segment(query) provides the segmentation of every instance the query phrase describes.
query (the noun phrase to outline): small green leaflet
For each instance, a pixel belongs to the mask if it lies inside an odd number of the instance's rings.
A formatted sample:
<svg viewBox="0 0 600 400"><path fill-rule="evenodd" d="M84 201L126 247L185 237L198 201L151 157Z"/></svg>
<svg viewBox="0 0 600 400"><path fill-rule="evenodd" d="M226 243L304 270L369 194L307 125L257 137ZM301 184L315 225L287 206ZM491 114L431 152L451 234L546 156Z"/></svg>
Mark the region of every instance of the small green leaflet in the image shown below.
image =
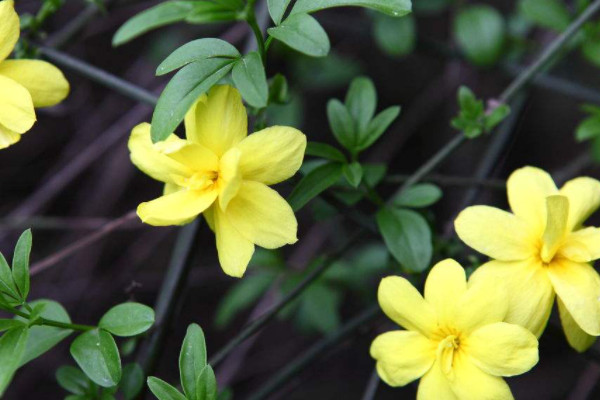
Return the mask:
<svg viewBox="0 0 600 400"><path fill-rule="evenodd" d="M152 393L160 400L187 400L185 396L182 394L175 388L166 382L158 378L154 377L150 377L147 379L147 383Z"/></svg>
<svg viewBox="0 0 600 400"><path fill-rule="evenodd" d="M3 360L0 364L0 398L4 393L4 392L12 380L14 374L19 366L22 357L25 351L25 348L29 332L27 327L18 327L5 332L0 339L0 360Z"/></svg>
<svg viewBox="0 0 600 400"><path fill-rule="evenodd" d="M495 63L501 55L504 46L506 30L504 19L500 13L492 7L487 5L471 5L463 8L458 14L454 21L454 35L460 47L470 61L479 66L489 66Z"/></svg>
<svg viewBox="0 0 600 400"><path fill-rule="evenodd" d="M132 302L128 302L115 306L105 313L99 322L98 326L115 335L125 337L138 335L149 329L154 324L154 312L152 308L142 304Z"/></svg>
<svg viewBox="0 0 600 400"><path fill-rule="evenodd" d="M235 63L232 73L232 78L236 86L244 99L250 105L257 108L263 108L267 106L269 94L269 90L267 82L265 69L259 52L251 52Z"/></svg>
<svg viewBox="0 0 600 400"><path fill-rule="evenodd" d="M411 12L412 6L411 0L297 0L291 14L302 13L309 13L333 7L348 6L357 6L369 8L395 17L399 17L407 14Z"/></svg>
<svg viewBox="0 0 600 400"><path fill-rule="evenodd" d="M295 213L315 197L334 184L339 180L342 175L343 164L332 162L331 163L327 163L316 168L303 177L287 199Z"/></svg>
<svg viewBox="0 0 600 400"><path fill-rule="evenodd" d="M158 67L156 73L158 75L163 75L173 71L194 62L212 58L237 59L241 57L240 53L234 46L227 42L220 39L212 38L204 38L189 42L178 48L165 59Z"/></svg>
<svg viewBox="0 0 600 400"><path fill-rule="evenodd" d="M113 387L119 383L122 374L120 357L118 349L112 335L103 329L95 329L86 332L78 336L72 343L70 348L71 354L79 366L90 379L102 387Z"/></svg>
<svg viewBox="0 0 600 400"><path fill-rule="evenodd" d="M270 15L276 25L279 25L291 0L268 0L267 2Z"/></svg>
<svg viewBox="0 0 600 400"><path fill-rule="evenodd" d="M295 14L289 17L278 26L268 29L269 35L298 51L307 55L315 57L324 57L330 52L330 42L327 34L318 21L309 15L300 13L302 14Z"/></svg>
<svg viewBox="0 0 600 400"><path fill-rule="evenodd" d="M197 379L207 364L207 353L204 334L201 328L196 324L191 324L188 328L180 351L179 364L181 383L187 398L192 399L196 398L196 394L198 390L197 385Z"/></svg>

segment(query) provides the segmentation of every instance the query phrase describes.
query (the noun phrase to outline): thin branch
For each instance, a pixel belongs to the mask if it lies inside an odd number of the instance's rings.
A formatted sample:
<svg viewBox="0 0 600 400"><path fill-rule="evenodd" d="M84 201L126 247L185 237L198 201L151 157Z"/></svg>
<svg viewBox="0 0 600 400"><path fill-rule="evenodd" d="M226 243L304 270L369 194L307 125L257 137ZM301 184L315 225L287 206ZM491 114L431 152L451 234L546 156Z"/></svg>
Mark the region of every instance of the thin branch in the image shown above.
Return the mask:
<svg viewBox="0 0 600 400"><path fill-rule="evenodd" d="M102 227L113 220L109 218L99 217L83 217L79 218L75 217L31 216L33 217L13 217L0 219L0 229L9 230L31 228L37 230L94 230L102 228ZM138 227L122 226L118 229L129 229Z"/></svg>
<svg viewBox="0 0 600 400"><path fill-rule="evenodd" d="M363 395L362 400L373 400L377 391L380 381L379 376L376 369L374 369L370 377Z"/></svg>
<svg viewBox="0 0 600 400"><path fill-rule="evenodd" d="M443 186L470 187L474 186L488 189L499 190L506 190L506 181L499 179L482 179L470 177L436 174L429 174L422 178L422 181L434 183ZM411 175L403 174L388 175L384 180L385 183L396 184L406 182Z"/></svg>
<svg viewBox="0 0 600 400"><path fill-rule="evenodd" d="M136 215L135 211L130 211L125 215L106 224L100 229L88 235L59 251L32 265L30 271L31 276L34 276L56 264L74 253L94 243L103 238L123 225L135 219Z"/></svg>

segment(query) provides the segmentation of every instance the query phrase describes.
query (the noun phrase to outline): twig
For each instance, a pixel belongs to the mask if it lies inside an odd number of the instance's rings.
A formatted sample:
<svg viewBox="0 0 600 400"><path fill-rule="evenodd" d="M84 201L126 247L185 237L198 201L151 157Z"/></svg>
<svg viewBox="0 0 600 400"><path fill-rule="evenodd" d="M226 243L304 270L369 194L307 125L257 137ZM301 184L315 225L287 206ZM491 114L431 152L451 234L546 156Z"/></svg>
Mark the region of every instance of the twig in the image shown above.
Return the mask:
<svg viewBox="0 0 600 400"><path fill-rule="evenodd" d="M380 381L379 376L376 369L374 369L370 377L363 395L362 400L373 400L377 391Z"/></svg>
<svg viewBox="0 0 600 400"><path fill-rule="evenodd" d="M131 211L120 218L116 219L105 225L100 229L84 237L56 253L55 253L36 263L31 266L30 273L32 276L36 275L61 261L81 249L99 240L120 227L121 226L135 219L136 215L135 211Z"/></svg>
<svg viewBox="0 0 600 400"><path fill-rule="evenodd" d="M435 174L429 174L422 178L422 181L435 183L441 186L447 186L468 187L475 186L488 189L501 190L506 190L506 181L499 179L481 179L470 177L465 177L449 175ZM397 184L407 181L410 175L397 174L387 176L384 180L385 183Z"/></svg>
<svg viewBox="0 0 600 400"><path fill-rule="evenodd" d="M81 218L42 216L34 216L30 217L17 217L0 219L0 229L22 229L31 228L37 230L94 230L99 229L106 224L113 220L109 218L97 217L85 217ZM133 227L123 226L118 229L128 229Z"/></svg>

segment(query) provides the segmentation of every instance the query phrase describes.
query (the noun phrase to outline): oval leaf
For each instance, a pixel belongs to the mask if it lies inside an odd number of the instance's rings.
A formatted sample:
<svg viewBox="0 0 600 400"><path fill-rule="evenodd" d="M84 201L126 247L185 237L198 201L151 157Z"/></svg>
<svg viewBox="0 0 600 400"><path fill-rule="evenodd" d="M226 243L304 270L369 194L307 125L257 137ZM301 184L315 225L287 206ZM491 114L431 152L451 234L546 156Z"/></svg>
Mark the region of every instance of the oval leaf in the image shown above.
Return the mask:
<svg viewBox="0 0 600 400"><path fill-rule="evenodd" d="M408 210L383 208L377 214L377 223L386 245L390 252L399 263L408 270L415 272L423 272L429 265L432 254L432 247L431 232L429 226L423 217L416 212Z"/></svg>
<svg viewBox="0 0 600 400"><path fill-rule="evenodd" d="M130 302L118 305L110 309L101 319L98 326L117 336L123 337L134 336L144 332L150 328L154 322L154 312L152 308L142 304Z"/></svg>
<svg viewBox="0 0 600 400"><path fill-rule="evenodd" d="M335 163L327 163L316 168L303 177L294 189L288 198L288 201L294 211L298 211L312 199L337 182L342 175L343 164Z"/></svg>
<svg viewBox="0 0 600 400"><path fill-rule="evenodd" d="M195 397L198 400L215 400L217 397L217 384L215 375L214 371L210 365L206 365L201 371L197 378L196 386L197 390ZM188 398L192 398L189 395Z"/></svg>
<svg viewBox="0 0 600 400"><path fill-rule="evenodd" d="M85 374L79 369L75 367L71 366L61 366L56 372L56 378L60 386L71 393L78 395L82 395L86 394L90 384L91 383Z"/></svg>
<svg viewBox="0 0 600 400"><path fill-rule="evenodd" d="M121 361L117 346L111 334L104 330L100 329L95 329L82 334L75 339L71 345L70 350L71 354L79 366L88 377L97 384L103 387L111 387L117 385L121 378Z"/></svg>
<svg viewBox="0 0 600 400"><path fill-rule="evenodd" d="M236 87L238 88L242 96L247 103L253 107L262 108L266 107L269 95L269 90L264 67L261 57L258 52L251 52L235 63L232 73L232 77Z"/></svg>
<svg viewBox="0 0 600 400"><path fill-rule="evenodd" d="M0 337L0 360L3 360L0 363L0 397L1 397L11 381L14 374L19 366L22 357L25 351L28 336L29 332L27 327L20 327L8 331Z"/></svg>
<svg viewBox="0 0 600 400"><path fill-rule="evenodd" d="M23 300L26 300L29 293L30 286L29 265L29 261L32 244L32 234L30 228L22 233L15 247L12 267L12 273L14 281L20 293Z"/></svg>
<svg viewBox="0 0 600 400"><path fill-rule="evenodd" d="M179 365L181 380L181 384L188 399L194 399L198 390L196 386L198 377L207 364L207 353L204 334L201 328L196 324L191 324L188 328L182 346L179 359Z"/></svg>
<svg viewBox="0 0 600 400"><path fill-rule="evenodd" d="M120 383L119 388L122 393L125 400L133 400L140 392L143 387L144 381L144 373L140 365L136 363L126 365L123 369L123 375Z"/></svg>
<svg viewBox="0 0 600 400"><path fill-rule="evenodd" d="M165 59L158 67L156 73L158 75L163 75L173 71L191 63L205 59L214 58L236 59L242 56L234 46L227 42L220 39L212 38L204 38L189 42L178 48Z"/></svg>
<svg viewBox="0 0 600 400"><path fill-rule="evenodd" d="M301 13L308 13L328 8L344 6L357 6L370 8L389 15L397 17L408 14L412 8L411 0L298 0L292 10L292 14Z"/></svg>
<svg viewBox="0 0 600 400"><path fill-rule="evenodd" d="M282 23L276 27L268 29L269 35L298 51L313 57L324 57L330 52L330 43L327 34L317 20L307 14L296 14L289 17Z"/></svg>
<svg viewBox="0 0 600 400"><path fill-rule="evenodd" d="M267 1L269 13L272 19L276 25L279 25L291 0L269 0Z"/></svg>
<svg viewBox="0 0 600 400"><path fill-rule="evenodd" d="M466 7L459 12L454 22L454 34L459 45L468 59L476 65L487 66L494 64L500 56L503 48L505 36L505 24L502 15L492 7L485 5L476 5Z"/></svg>
<svg viewBox="0 0 600 400"><path fill-rule="evenodd" d="M333 161L344 163L346 162L346 158L343 153L334 147L324 143L316 142L307 142L306 155L324 158Z"/></svg>
<svg viewBox="0 0 600 400"><path fill-rule="evenodd" d="M158 378L154 377L148 377L147 382L148 386L152 393L160 400L187 400L185 396L182 394L175 388L166 382Z"/></svg>
<svg viewBox="0 0 600 400"><path fill-rule="evenodd" d="M442 197L442 191L438 186L427 183L416 184L403 191L393 202L394 206L415 207L426 207L435 203Z"/></svg>

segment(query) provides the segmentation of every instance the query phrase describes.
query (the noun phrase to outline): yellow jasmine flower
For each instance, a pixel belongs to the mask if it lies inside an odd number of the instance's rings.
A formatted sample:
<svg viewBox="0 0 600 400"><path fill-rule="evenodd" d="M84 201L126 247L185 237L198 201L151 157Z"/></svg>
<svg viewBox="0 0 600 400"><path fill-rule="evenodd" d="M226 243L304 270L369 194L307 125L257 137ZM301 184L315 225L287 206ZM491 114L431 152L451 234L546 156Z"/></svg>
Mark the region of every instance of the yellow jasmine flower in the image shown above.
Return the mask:
<svg viewBox="0 0 600 400"><path fill-rule="evenodd" d="M504 281L510 289L509 293L510 305L507 321L527 327L539 337L546 326L556 294L561 321L569 344L578 351L586 350L600 333L600 277L590 263L600 257L600 229L595 227L582 227L583 222L600 206L600 181L586 177L580 177L567 182L559 191L549 174L539 168L525 167L513 172L507 182L508 200L513 213L486 206L475 206L465 209L454 222L458 236L469 246L493 259L476 270L471 280Z"/></svg>
<svg viewBox="0 0 600 400"><path fill-rule="evenodd" d="M166 141L152 144L149 124L143 123L133 129L129 142L132 162L140 169L153 178L165 183L163 196L155 200L140 204L136 212L143 222L157 226L186 224L202 213L215 235L220 264L226 274L236 277L243 275L254 251L255 245L272 249L297 242L297 222L291 207L277 192L267 186L278 183L293 176L302 164L306 146L306 136L292 127L274 126L247 136L247 114L238 91L231 86L215 86L194 104L185 117L186 140L172 134Z"/></svg>
<svg viewBox="0 0 600 400"><path fill-rule="evenodd" d="M69 94L69 85L61 71L51 64L40 60L7 60L19 38L20 32L20 23L18 15L15 10L13 0L2 0L0 4L0 149L5 148L19 141L21 135L31 129L36 120L34 107L46 107L55 105L63 100Z"/></svg>
<svg viewBox="0 0 600 400"><path fill-rule="evenodd" d="M383 381L392 386L403 386L421 377L417 395L417 400L504 400L513 398L509 387L502 377L518 375L530 370L538 361L538 342L534 335L523 327L503 322L509 306L503 297L505 293L497 284L467 282L464 270L455 260L447 259L433 266L426 281L424 298L406 279L396 276L386 277L381 281L378 292L378 301L385 314L392 320L406 329L387 332L377 337L372 344L370 352L376 363L377 372Z"/></svg>

